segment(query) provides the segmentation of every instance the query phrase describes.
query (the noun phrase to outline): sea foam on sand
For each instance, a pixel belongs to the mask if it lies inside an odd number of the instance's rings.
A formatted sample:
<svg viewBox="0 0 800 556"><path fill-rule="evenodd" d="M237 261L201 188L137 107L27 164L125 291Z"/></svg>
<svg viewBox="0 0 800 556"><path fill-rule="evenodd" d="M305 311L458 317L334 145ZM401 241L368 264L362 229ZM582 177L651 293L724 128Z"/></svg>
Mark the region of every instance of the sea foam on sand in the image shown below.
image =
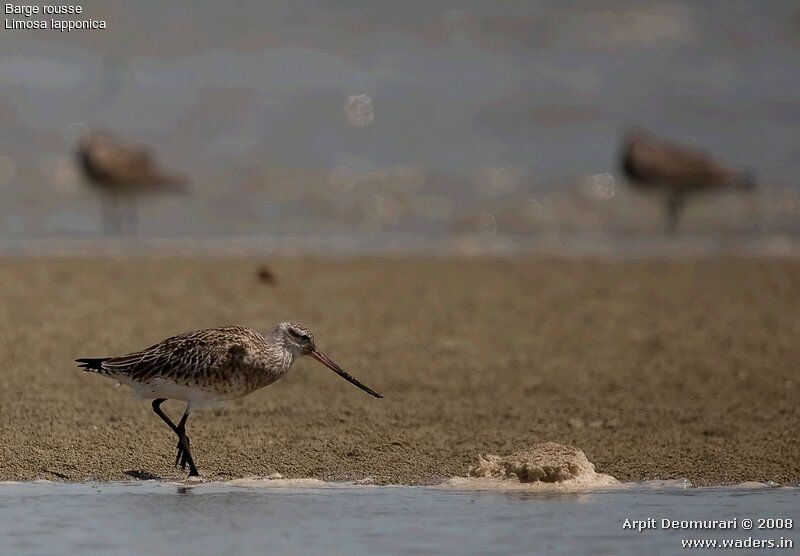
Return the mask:
<svg viewBox="0 0 800 556"><path fill-rule="evenodd" d="M593 465L581 450L576 447L550 442L533 445L530 449L503 456L492 455L478 456L479 464L470 469L467 477L453 477L438 485L428 488L458 490L543 491L582 491L600 488L625 485L609 475L597 473ZM374 487L374 481L370 478L348 483L332 483L313 478L297 479L287 479L277 472L267 477L240 478L224 482L229 485L243 487L335 488Z"/></svg>
<svg viewBox="0 0 800 556"><path fill-rule="evenodd" d="M535 444L532 448L505 456L490 455L480 456L478 465L470 469L467 478L455 477L445 482L442 486L452 488L483 489L555 489L562 490L606 487L619 483L614 477L596 472L594 466L579 448L551 442Z"/></svg>

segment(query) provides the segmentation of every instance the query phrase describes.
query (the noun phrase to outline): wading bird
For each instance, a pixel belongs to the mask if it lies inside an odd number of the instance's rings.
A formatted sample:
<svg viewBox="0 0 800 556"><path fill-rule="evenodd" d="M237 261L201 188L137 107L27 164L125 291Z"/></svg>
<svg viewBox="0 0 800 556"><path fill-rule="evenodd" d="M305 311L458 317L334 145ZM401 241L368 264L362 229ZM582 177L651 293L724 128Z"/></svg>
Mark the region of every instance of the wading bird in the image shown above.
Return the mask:
<svg viewBox="0 0 800 556"><path fill-rule="evenodd" d="M232 326L200 330L174 336L141 351L117 357L87 358L77 359L79 366L89 372L99 373L131 387L139 396L151 399L153 411L163 420L178 437L176 464L185 469L189 465L189 477L199 475L190 451L190 442L185 430L187 420L193 407L207 405L243 397L278 380L284 376L297 358L309 355L349 382L378 398L382 396L358 381L316 348L314 336L308 328L298 323L280 322L266 337L248 327ZM168 399L187 401L186 408L177 426L159 407Z"/></svg>
<svg viewBox="0 0 800 556"><path fill-rule="evenodd" d="M689 196L700 192L716 190L732 190L749 191L755 188L755 180L751 174L734 168L701 149L667 141L645 131L636 129L627 133L623 143L621 161L623 170L632 185L637 188L654 190L663 193L666 199L666 225L669 232L674 232L677 228L681 214Z"/></svg>
<svg viewBox="0 0 800 556"><path fill-rule="evenodd" d="M189 180L185 175L177 173L162 167L152 152L145 147L126 142L105 131L95 130L87 133L77 141L76 155L81 169L88 182L94 187L99 194L105 233L123 233L123 221L127 220L131 232L135 232L137 224L136 199L143 194L154 193L184 193L188 190Z"/></svg>

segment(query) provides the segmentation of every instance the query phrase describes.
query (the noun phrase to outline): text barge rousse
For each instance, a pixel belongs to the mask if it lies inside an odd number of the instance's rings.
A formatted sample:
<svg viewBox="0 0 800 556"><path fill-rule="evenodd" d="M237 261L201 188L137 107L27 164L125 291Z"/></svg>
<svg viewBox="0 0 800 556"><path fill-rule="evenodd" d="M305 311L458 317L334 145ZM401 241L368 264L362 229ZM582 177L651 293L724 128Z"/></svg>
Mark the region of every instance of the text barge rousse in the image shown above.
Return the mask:
<svg viewBox="0 0 800 556"><path fill-rule="evenodd" d="M56 29L62 31L70 31L74 29L107 29L107 24L105 20L98 20L92 19L84 20L30 19L31 17L40 15L79 15L83 13L83 6L49 5L40 6L36 5L18 5L7 3L3 5L5 14L24 16L27 19L4 19L4 29Z"/></svg>

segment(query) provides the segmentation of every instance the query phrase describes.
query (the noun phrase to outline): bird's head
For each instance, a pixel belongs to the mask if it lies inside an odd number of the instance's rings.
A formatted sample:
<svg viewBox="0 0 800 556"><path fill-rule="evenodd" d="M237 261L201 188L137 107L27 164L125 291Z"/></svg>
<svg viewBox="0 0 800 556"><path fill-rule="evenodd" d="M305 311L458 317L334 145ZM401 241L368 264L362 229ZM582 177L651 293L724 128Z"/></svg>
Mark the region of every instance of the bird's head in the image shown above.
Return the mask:
<svg viewBox="0 0 800 556"><path fill-rule="evenodd" d="M277 337L283 345L284 349L290 351L295 358L307 355L315 359L346 380L375 397L382 398L383 396L363 384L339 366L317 348L313 332L307 327L301 324L292 322L280 322L273 332L273 337Z"/></svg>
<svg viewBox="0 0 800 556"><path fill-rule="evenodd" d="M316 348L314 335L312 331L302 324L290 322L281 322L275 329L283 343L284 347L292 352L295 357L310 355Z"/></svg>

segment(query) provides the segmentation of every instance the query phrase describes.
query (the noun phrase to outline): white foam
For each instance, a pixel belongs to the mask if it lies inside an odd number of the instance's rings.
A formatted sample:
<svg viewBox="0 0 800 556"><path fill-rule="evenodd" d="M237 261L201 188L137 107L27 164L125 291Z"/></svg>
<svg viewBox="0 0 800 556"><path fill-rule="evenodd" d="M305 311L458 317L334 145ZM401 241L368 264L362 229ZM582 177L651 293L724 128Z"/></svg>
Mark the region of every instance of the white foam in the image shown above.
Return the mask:
<svg viewBox="0 0 800 556"><path fill-rule="evenodd" d="M338 485L341 483L333 483L314 478L267 478L251 477L249 478L235 479L221 483L232 486L249 487L272 487L285 488L289 487L294 488L302 487L309 488L323 488Z"/></svg>
<svg viewBox="0 0 800 556"><path fill-rule="evenodd" d="M559 482L521 482L517 480L473 477L454 477L437 486L438 489L476 491L499 491L552 492L572 492L625 486L610 475L594 473L594 476L584 476Z"/></svg>
<svg viewBox="0 0 800 556"><path fill-rule="evenodd" d="M549 442L537 444L530 448L507 456L487 455L478 457L479 463L469 470L469 479L450 479L450 483L462 488L467 484L474 484L473 488L501 488L505 485L515 488L519 485L530 485L523 488L555 490L574 489L586 489L610 486L618 482L615 478L609 475L597 473L593 464L588 460L583 451L575 447Z"/></svg>

